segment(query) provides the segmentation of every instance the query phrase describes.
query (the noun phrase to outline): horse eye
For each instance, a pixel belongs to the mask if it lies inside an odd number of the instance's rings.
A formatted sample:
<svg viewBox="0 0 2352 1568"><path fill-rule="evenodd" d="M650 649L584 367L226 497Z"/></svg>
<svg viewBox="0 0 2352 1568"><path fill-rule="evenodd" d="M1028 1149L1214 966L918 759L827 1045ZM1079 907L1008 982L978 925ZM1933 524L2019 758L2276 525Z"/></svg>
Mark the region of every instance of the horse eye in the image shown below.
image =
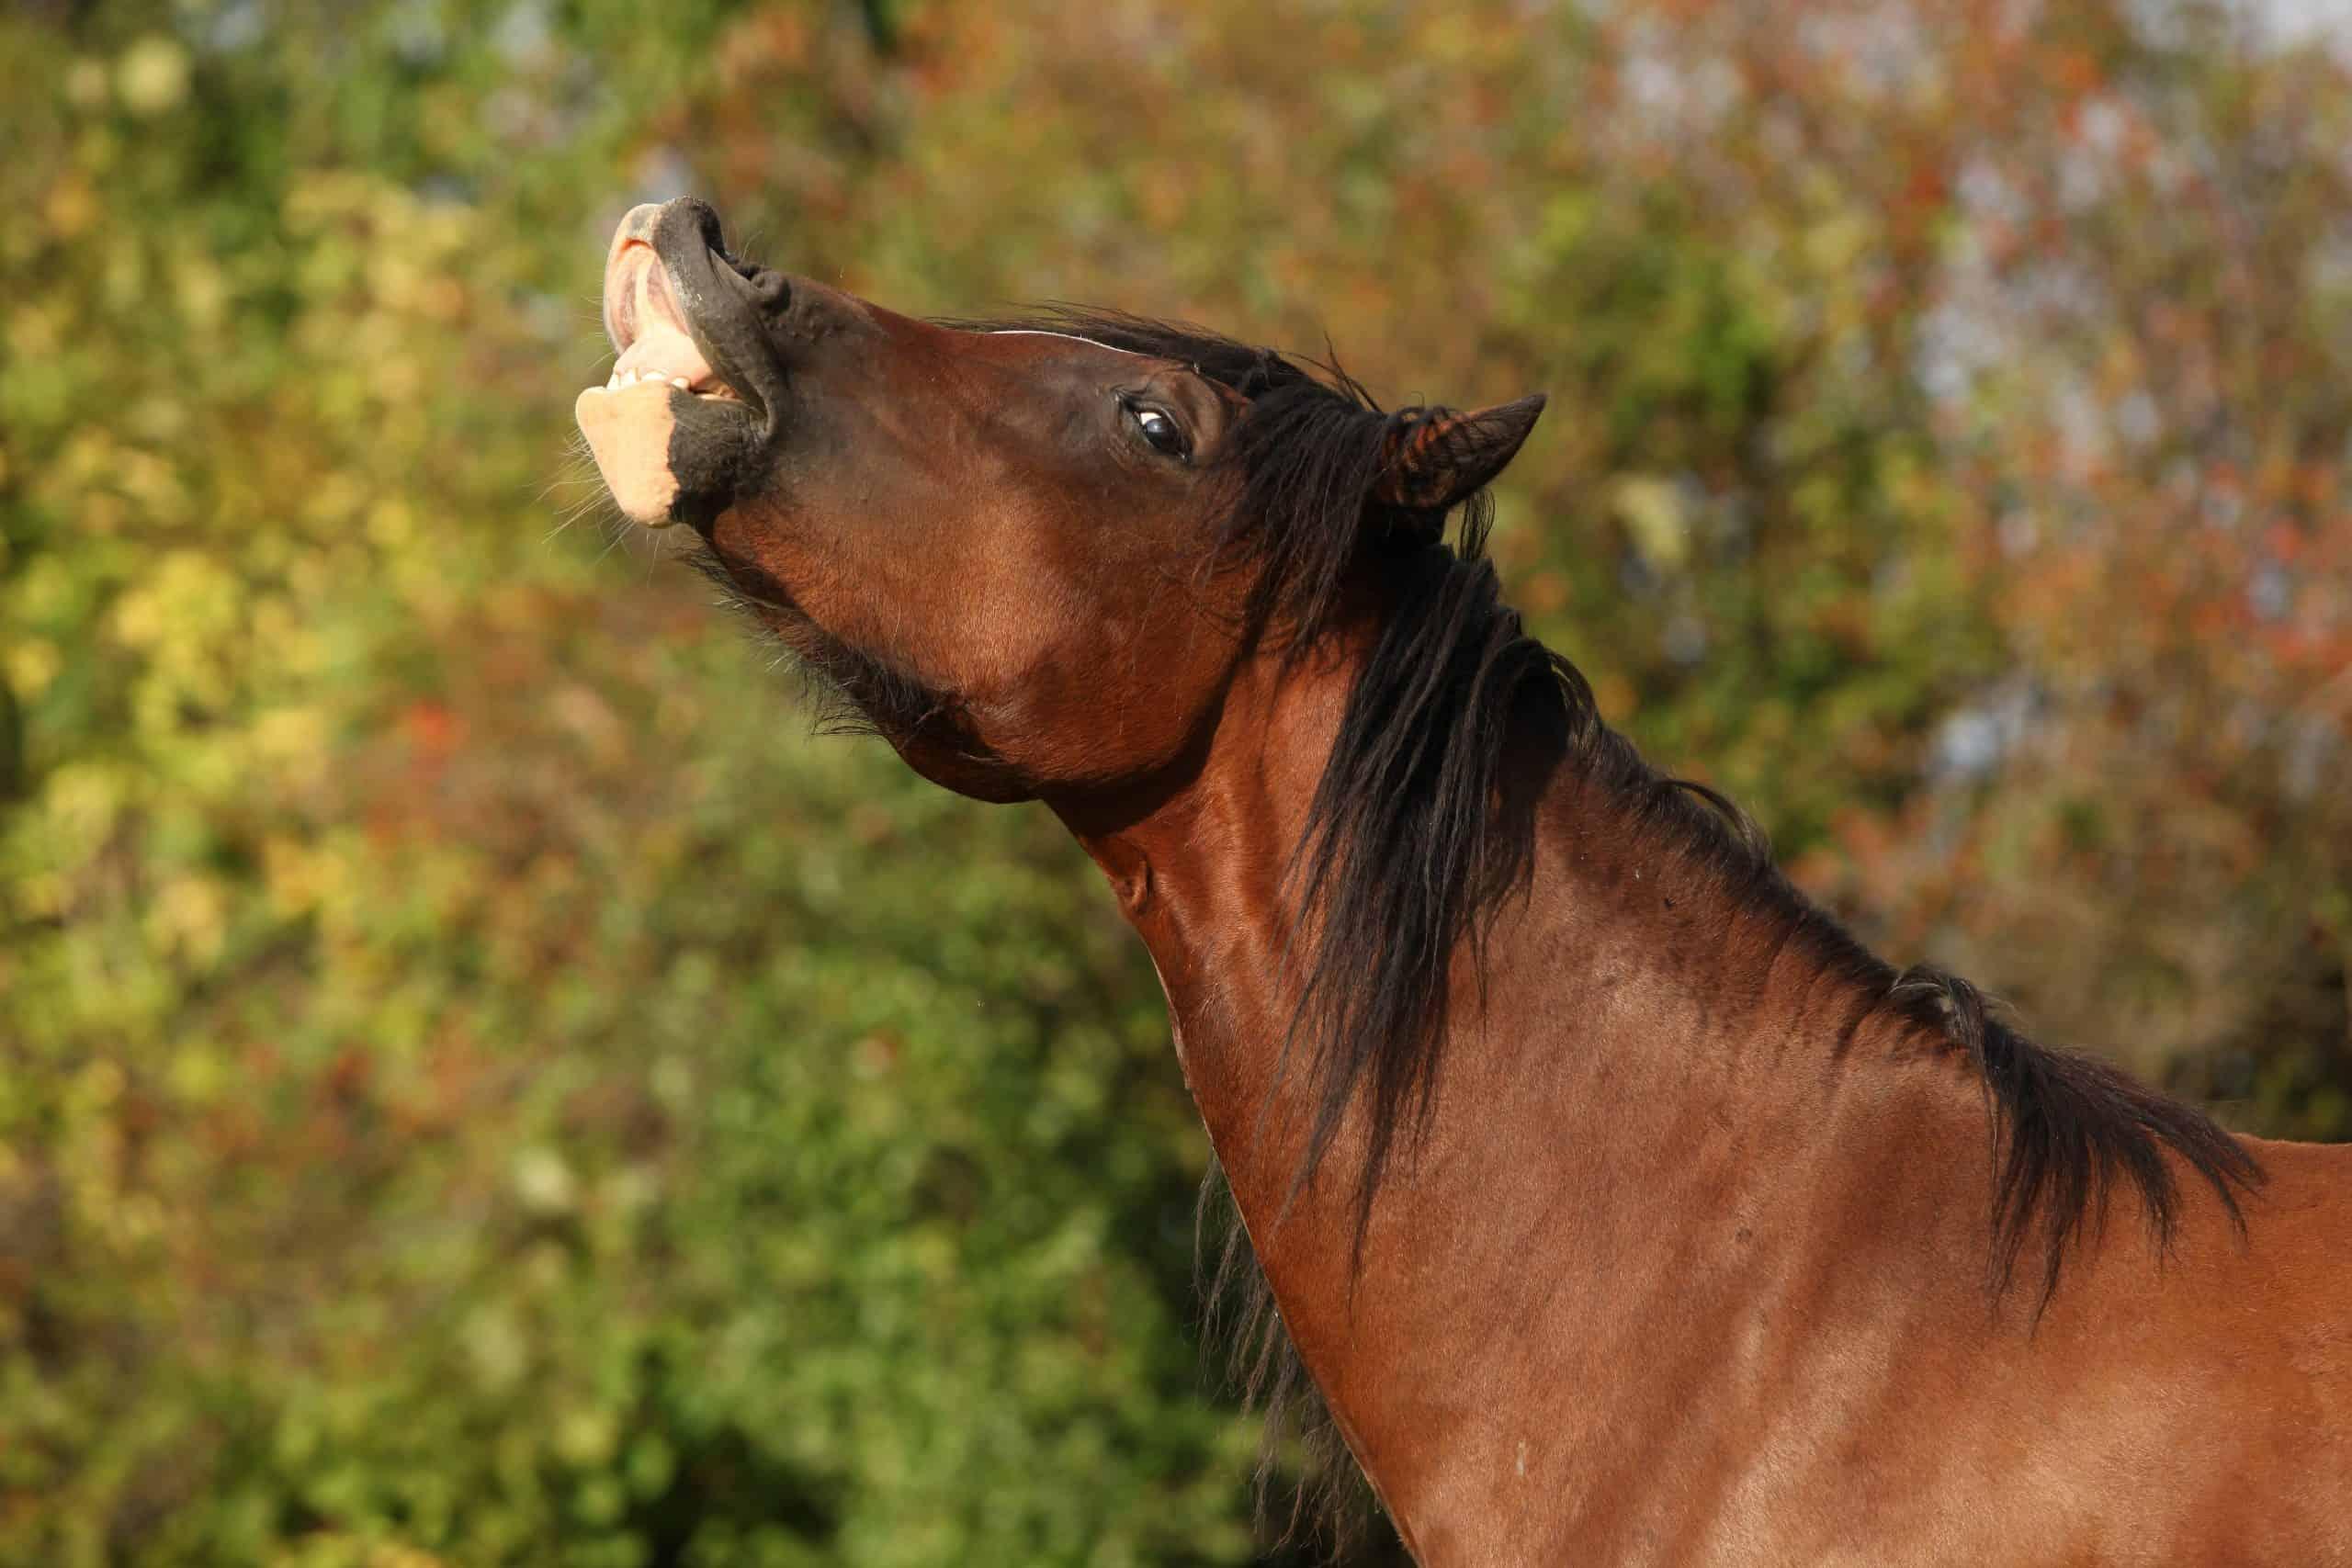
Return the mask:
<svg viewBox="0 0 2352 1568"><path fill-rule="evenodd" d="M1158 453L1180 458L1189 456L1184 432L1170 416L1159 410L1134 404L1128 411L1145 439Z"/></svg>

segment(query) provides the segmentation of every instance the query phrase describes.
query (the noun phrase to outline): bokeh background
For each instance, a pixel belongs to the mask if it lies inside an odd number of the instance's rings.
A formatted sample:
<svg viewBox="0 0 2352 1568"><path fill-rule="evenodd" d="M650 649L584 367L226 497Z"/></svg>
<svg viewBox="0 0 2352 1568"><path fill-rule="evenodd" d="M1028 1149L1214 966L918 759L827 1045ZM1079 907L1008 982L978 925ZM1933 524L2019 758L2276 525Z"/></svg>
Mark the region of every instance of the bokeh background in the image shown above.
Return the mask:
<svg viewBox="0 0 2352 1568"><path fill-rule="evenodd" d="M0 1562L53 1564L1240 1564L1264 1552L1244 1483L1256 1438L1195 1350L1192 1194L1204 1163L1148 964L1091 871L1038 809L979 807L919 784L876 742L810 738L788 678L667 548L611 531L568 446L572 393L605 374L594 299L609 228L635 200L705 193L764 258L922 313L1066 298L1176 315L1342 358L1385 395L1465 403L1548 389L1552 412L1501 487L1498 548L1517 599L1657 760L1731 791L1766 822L1798 879L1899 960L1935 959L2007 994L2043 1038L2101 1048L2254 1130L2329 1139L2352 1134L2352 102L2343 30L2309 8L2092 0L1446 4L623 0L47 1L0 15Z"/></svg>

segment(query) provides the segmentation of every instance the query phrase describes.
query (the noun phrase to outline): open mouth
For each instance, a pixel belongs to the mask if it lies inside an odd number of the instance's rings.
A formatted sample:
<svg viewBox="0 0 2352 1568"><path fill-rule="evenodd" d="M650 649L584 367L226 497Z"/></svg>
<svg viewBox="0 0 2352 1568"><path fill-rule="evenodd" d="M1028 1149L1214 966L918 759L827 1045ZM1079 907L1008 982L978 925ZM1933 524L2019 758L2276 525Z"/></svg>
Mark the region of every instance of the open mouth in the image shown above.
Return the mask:
<svg viewBox="0 0 2352 1568"><path fill-rule="evenodd" d="M786 381L782 360L769 337L769 321L791 298L789 279L738 261L725 251L717 216L702 202L684 199L639 207L624 218L607 253L603 292L603 321L618 356L607 383L584 389L575 400L574 414L611 495L626 515L650 527L712 517L754 470L761 452L773 442Z"/></svg>
<svg viewBox="0 0 2352 1568"><path fill-rule="evenodd" d="M628 239L618 247L608 264L605 292L606 331L620 353L610 378L604 386L586 389L588 393L617 393L640 385L685 391L695 396L741 401L742 397L720 377L695 339L661 259L650 243Z"/></svg>

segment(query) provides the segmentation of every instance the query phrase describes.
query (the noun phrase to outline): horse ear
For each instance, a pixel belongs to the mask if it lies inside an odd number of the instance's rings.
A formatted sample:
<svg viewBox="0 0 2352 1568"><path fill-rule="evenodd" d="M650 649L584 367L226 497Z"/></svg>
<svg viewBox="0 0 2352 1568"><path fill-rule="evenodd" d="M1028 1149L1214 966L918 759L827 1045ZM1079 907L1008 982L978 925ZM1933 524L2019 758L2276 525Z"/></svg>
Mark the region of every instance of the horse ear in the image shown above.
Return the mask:
<svg viewBox="0 0 2352 1568"><path fill-rule="evenodd" d="M1380 478L1372 499L1388 506L1415 511L1444 511L1490 482L1516 455L1546 405L1546 395L1538 393L1510 402L1470 412L1433 409L1398 418L1391 424Z"/></svg>

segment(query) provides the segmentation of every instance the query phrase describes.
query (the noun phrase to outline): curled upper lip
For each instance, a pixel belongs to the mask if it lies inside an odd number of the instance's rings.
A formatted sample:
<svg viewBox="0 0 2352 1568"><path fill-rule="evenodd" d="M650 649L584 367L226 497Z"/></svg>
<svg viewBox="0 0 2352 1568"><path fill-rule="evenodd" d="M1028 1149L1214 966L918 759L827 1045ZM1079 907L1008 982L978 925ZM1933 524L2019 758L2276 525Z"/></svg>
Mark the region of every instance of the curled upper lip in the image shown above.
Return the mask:
<svg viewBox="0 0 2352 1568"><path fill-rule="evenodd" d="M646 375L700 394L734 396L694 335L668 282L668 271L649 245L631 241L618 249L608 269L605 304L607 332L618 350L611 387L631 384Z"/></svg>
<svg viewBox="0 0 2352 1568"><path fill-rule="evenodd" d="M603 299L605 325L616 350L625 355L647 328L649 311L684 329L715 379L745 402L773 433L785 380L782 364L768 337L752 284L726 254L718 217L707 205L689 197L635 209L621 222L608 254Z"/></svg>
<svg viewBox="0 0 2352 1568"><path fill-rule="evenodd" d="M604 296L604 316L607 333L618 351L626 352L639 337L641 307L644 295L652 295L657 309L667 305L666 313L684 322L683 311L676 305L666 270L650 243L628 239L616 247L609 261Z"/></svg>

